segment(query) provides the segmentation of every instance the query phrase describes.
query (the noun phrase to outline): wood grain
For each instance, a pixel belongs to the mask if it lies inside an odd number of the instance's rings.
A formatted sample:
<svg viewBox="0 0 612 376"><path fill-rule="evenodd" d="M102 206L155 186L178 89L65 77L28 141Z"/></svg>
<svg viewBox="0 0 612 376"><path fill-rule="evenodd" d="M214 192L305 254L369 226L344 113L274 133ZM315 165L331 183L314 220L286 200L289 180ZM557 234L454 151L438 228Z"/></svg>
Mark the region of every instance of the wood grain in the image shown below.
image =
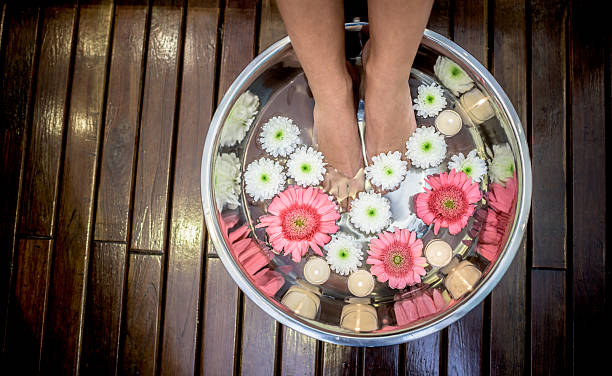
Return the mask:
<svg viewBox="0 0 612 376"><path fill-rule="evenodd" d="M119 367L119 374L137 375L154 375L157 367L157 351L159 342L161 285L162 255L131 253L129 259L127 286L127 292L124 315L125 319L124 329L122 333L122 352Z"/></svg>
<svg viewBox="0 0 612 376"><path fill-rule="evenodd" d="M277 4L277 0L262 0L261 11L261 15L259 35L259 54L268 47L283 37L287 35Z"/></svg>
<svg viewBox="0 0 612 376"><path fill-rule="evenodd" d="M110 66L105 128L103 142L100 178L96 207L95 240L127 241L130 200L133 182L135 151L139 122L139 113L141 97L143 61L145 52L146 23L148 7L144 4L132 4L126 5L118 4L115 9L113 48Z"/></svg>
<svg viewBox="0 0 612 376"><path fill-rule="evenodd" d="M359 351L357 347L344 346L327 343L323 343L322 364L322 374L327 376L342 375L350 375L357 374L359 361Z"/></svg>
<svg viewBox="0 0 612 376"><path fill-rule="evenodd" d="M273 318L245 296L244 299L244 310L242 322L242 339L240 359L241 364L240 369L242 375L270 375L274 374L278 354L276 354L276 344L279 325Z"/></svg>
<svg viewBox="0 0 612 376"><path fill-rule="evenodd" d="M605 328L610 317L605 315L606 277L606 210L607 206L606 179L602 172L606 171L606 126L605 53L609 43L609 26L602 12L590 12L575 2L571 2L569 71L570 75L571 111L571 173L570 177L572 184L572 243L573 262L571 291L573 306L573 370L586 373L594 372L597 366L593 359L605 359L604 347L592 346L594 328Z"/></svg>
<svg viewBox="0 0 612 376"><path fill-rule="evenodd" d="M91 258L89 270L87 298L83 329L83 346L81 361L81 368L84 374L115 374L117 370L119 351L120 331L127 255L127 245L119 243L112 243L94 242L91 253Z"/></svg>
<svg viewBox="0 0 612 376"><path fill-rule="evenodd" d="M427 28L443 35L447 37L451 37L450 18L450 12L451 0L439 0L434 2L428 23Z"/></svg>
<svg viewBox="0 0 612 376"><path fill-rule="evenodd" d="M282 342L281 367L280 374L295 376L301 375L306 376L315 374L317 366L317 340L297 332L292 329L282 326Z"/></svg>
<svg viewBox="0 0 612 376"><path fill-rule="evenodd" d="M237 321L238 289L218 258L208 257L206 269L205 295L206 299L204 317L201 362L200 374L209 375L218 375L232 372L235 368L236 361L235 356L236 332Z"/></svg>
<svg viewBox="0 0 612 376"><path fill-rule="evenodd" d="M364 366L364 375L379 375L383 376L390 375L399 375L399 357L400 345L393 345L395 346L390 346L367 348L364 351L364 358L363 362Z"/></svg>
<svg viewBox="0 0 612 376"><path fill-rule="evenodd" d="M565 0L556 1L531 1L531 49L532 53L531 88L531 118L532 130L531 143L534 187L532 205L533 267L565 268L567 237L566 232L567 216L566 179L566 104L567 100L566 85L566 25L569 1Z"/></svg>
<svg viewBox="0 0 612 376"><path fill-rule="evenodd" d="M465 316L448 328L448 355L447 366L449 375L479 375L486 372L482 372L483 367L489 368L487 364L482 364L482 353L484 349L482 345L483 339L483 304L479 304Z"/></svg>
<svg viewBox="0 0 612 376"><path fill-rule="evenodd" d="M53 231L58 190L64 128L66 120L70 63L73 40L73 31L76 14L76 7L64 7L46 8L42 13L43 18L38 75L31 130L28 142L28 152L26 160L21 201L22 212L19 229L19 233L41 236L51 236Z"/></svg>
<svg viewBox="0 0 612 376"><path fill-rule="evenodd" d="M560 375L567 372L566 337L566 272L562 270L531 270L532 279L531 318L531 374L539 374Z"/></svg>
<svg viewBox="0 0 612 376"><path fill-rule="evenodd" d="M167 268L166 295L162 333L161 374L194 374L196 370L196 362L197 323L199 312L202 278L201 274L204 251L205 233L200 190L200 177L201 155L214 103L214 85L217 32L219 13L217 1L191 1L187 10L186 31L183 58L183 69L178 130L172 194L172 203Z"/></svg>
<svg viewBox="0 0 612 376"><path fill-rule="evenodd" d="M454 28L453 33L455 42L465 49L485 66L487 66L488 56L488 10L489 4L488 0L455 0L453 23Z"/></svg>
<svg viewBox="0 0 612 376"><path fill-rule="evenodd" d="M47 301L48 285L51 257L52 241L39 239L20 239L16 263L15 280L15 290L9 313L9 325L7 333L7 342L11 345L7 348L5 365L10 373L31 374L37 374L40 370L40 358L42 343L44 316Z"/></svg>
<svg viewBox="0 0 612 376"><path fill-rule="evenodd" d="M96 5L84 5L80 7L79 23L69 117L66 133L66 147L58 210L57 235L54 253L52 278L43 348L43 369L45 373L58 374L71 374L79 372L79 363L85 290L90 243L92 236L92 216L100 133L102 126L103 105L108 48L111 25L111 3Z"/></svg>
<svg viewBox="0 0 612 376"><path fill-rule="evenodd" d="M441 333L438 332L416 340L408 342L405 345L406 350L405 357L405 371L407 375L440 375L440 341Z"/></svg>
<svg viewBox="0 0 612 376"><path fill-rule="evenodd" d="M15 238L21 177L24 153L24 144L28 121L28 113L31 105L32 85L35 69L35 59L39 13L38 8L20 7L12 4L2 6L2 22L0 68L0 174L3 182L0 186L0 192L3 198L0 203L0 337L3 341L1 348L5 348L5 331L14 252L17 245Z"/></svg>
<svg viewBox="0 0 612 376"><path fill-rule="evenodd" d="M178 5L179 1L173 2L168 1L153 4L147 57L146 72L138 152L133 211L131 248L150 251L164 251L168 216L169 185L172 147L174 128L178 74L178 60L182 15L182 10Z"/></svg>

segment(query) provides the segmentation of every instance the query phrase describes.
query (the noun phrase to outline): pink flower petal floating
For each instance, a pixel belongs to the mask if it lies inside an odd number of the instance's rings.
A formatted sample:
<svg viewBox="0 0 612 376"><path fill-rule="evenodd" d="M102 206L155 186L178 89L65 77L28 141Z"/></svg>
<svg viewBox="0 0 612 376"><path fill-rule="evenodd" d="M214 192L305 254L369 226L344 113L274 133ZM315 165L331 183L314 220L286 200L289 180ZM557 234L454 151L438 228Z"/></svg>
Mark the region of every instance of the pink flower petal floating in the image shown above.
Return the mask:
<svg viewBox="0 0 612 376"><path fill-rule="evenodd" d="M269 260L260 247L253 239L248 238L249 230L248 226L244 225L235 230L230 231L237 223L239 219L238 216L233 215L225 218L221 217L219 222L223 234L235 259L242 265L248 274L252 277L255 284L259 289L269 296L273 296L282 287L285 282L284 278L280 273L273 271L268 267Z"/></svg>
<svg viewBox="0 0 612 376"><path fill-rule="evenodd" d="M309 247L317 254L323 256L320 247L328 243L331 239L330 234L336 233L338 229L336 222L340 217L337 207L321 189L312 187L305 188L297 186L291 186L274 198L267 209L268 215L260 217L260 223L256 227L266 227L266 232L273 247L278 252L284 250L284 255L291 254L293 261L300 262L302 256L306 254Z"/></svg>
<svg viewBox="0 0 612 376"><path fill-rule="evenodd" d="M449 307L454 303L454 301L446 302L438 289L434 289L432 295L425 291L420 292L408 298L394 302L394 311L398 327L404 326L423 318L436 314Z"/></svg>
<svg viewBox="0 0 612 376"><path fill-rule="evenodd" d="M500 183L494 183L490 185L490 190L488 198L489 206L482 230L480 234L476 251L491 262L495 260L499 254L505 241L508 227L514 218L516 207L516 197L518 190L516 172L512 177L506 181L505 186Z"/></svg>
<svg viewBox="0 0 612 376"><path fill-rule="evenodd" d="M426 180L432 189L417 195L415 200L416 212L417 216L421 219L428 225L434 223L434 234L438 234L440 228L448 228L450 234L454 235L459 233L466 225L476 206L475 203L479 201L482 196L478 184L473 182L464 172L457 172L451 169L450 173L443 173L437 176L430 176Z"/></svg>
<svg viewBox="0 0 612 376"><path fill-rule="evenodd" d="M370 270L373 275L376 275L378 280L382 282L388 282L391 288L401 289L420 282L420 276L427 274L424 268L426 261L422 254L423 244L421 240L416 238L416 233L403 229L399 229L394 232L383 232L379 234L377 238L372 239L369 244L367 263L372 265Z"/></svg>

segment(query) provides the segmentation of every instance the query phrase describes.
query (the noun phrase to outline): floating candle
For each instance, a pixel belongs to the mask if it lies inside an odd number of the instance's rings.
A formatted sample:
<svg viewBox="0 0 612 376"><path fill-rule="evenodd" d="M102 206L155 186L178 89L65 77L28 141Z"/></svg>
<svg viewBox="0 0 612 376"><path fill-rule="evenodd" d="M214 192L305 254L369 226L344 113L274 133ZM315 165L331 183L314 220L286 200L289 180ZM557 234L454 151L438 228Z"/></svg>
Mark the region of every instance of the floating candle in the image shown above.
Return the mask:
<svg viewBox="0 0 612 376"><path fill-rule="evenodd" d="M313 319L315 318L320 306L320 300L318 296L309 289L305 287L303 283L298 282L297 284L289 288L289 289L283 297L281 303L298 315L309 319Z"/></svg>
<svg viewBox="0 0 612 376"><path fill-rule="evenodd" d="M435 125L439 132L447 136L454 136L461 130L463 122L460 115L456 112L452 110L444 110L436 117L435 121Z"/></svg>
<svg viewBox="0 0 612 376"><path fill-rule="evenodd" d="M445 286L454 299L458 299L472 290L477 282L479 281L482 274L480 270L474 266L470 261L462 261L452 269L446 277L444 282Z"/></svg>
<svg viewBox="0 0 612 376"><path fill-rule="evenodd" d="M350 275L347 282L349 291L354 295L359 297L363 297L369 295L373 291L375 283L372 275L368 271L364 270L358 270Z"/></svg>
<svg viewBox="0 0 612 376"><path fill-rule="evenodd" d="M359 332L366 331L372 331L378 329L378 318L376 310L374 307L368 304L348 304L343 307L340 322L340 326L346 329Z"/></svg>
<svg viewBox="0 0 612 376"><path fill-rule="evenodd" d="M470 118L475 124L480 124L496 115L487 97L478 89L474 88L461 96L459 102Z"/></svg>
<svg viewBox="0 0 612 376"><path fill-rule="evenodd" d="M451 246L446 242L442 240L438 239L434 239L427 244L425 248L425 256L429 264L435 267L443 267L450 263L453 256L453 252Z"/></svg>
<svg viewBox="0 0 612 376"><path fill-rule="evenodd" d="M315 285L319 285L325 283L329 279L330 273L330 269L328 263L323 259L319 257L311 257L304 266L304 276L307 281Z"/></svg>

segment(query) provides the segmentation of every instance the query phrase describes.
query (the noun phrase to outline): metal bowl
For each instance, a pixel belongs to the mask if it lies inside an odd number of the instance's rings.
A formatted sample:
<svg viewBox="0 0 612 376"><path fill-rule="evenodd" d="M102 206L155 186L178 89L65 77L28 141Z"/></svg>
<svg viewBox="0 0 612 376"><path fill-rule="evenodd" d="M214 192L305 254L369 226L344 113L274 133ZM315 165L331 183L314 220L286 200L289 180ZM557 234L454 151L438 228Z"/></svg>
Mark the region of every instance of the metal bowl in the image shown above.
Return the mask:
<svg viewBox="0 0 612 376"><path fill-rule="evenodd" d="M467 228L458 235L452 236L442 230L439 236L452 246L455 260L465 260L480 271L481 277L462 294L455 296L447 289L451 273L456 273L456 263L445 268L428 267L425 283L400 291L391 289L379 282L365 301L353 298L346 288L346 278L334 274L324 286L313 286L303 280L303 263L294 264L286 257L269 252L264 231L254 229L258 216L264 213L266 203L255 203L244 194L244 184L240 185L240 203L237 208L219 207L215 199L219 196L215 183L215 165L220 153L233 153L238 158L241 172L253 160L264 154L257 142L260 126L273 115L286 114L304 126L302 132L304 144L311 143L312 111L313 101L303 74L288 37L281 39L253 60L236 79L225 94L216 111L210 125L203 153L201 172L201 191L207 229L218 254L229 273L244 293L262 309L284 325L317 339L343 345L358 346L377 346L397 344L428 335L445 327L458 320L484 299L501 279L511 263L521 242L529 214L532 186L531 167L526 139L518 116L509 99L495 79L477 60L456 44L435 32L426 30L411 74L411 87L414 92L419 84L437 81L432 67L439 56L452 60L468 74L478 91L471 91L471 100L465 93L459 97L445 89L445 96L449 104L462 117L464 125L461 132L448 140L448 155L475 148L483 159L492 160L492 145L508 144L513 157L516 187L508 215L508 223L499 235L498 252L484 257L479 247L483 242L480 235L487 222L488 201L483 199ZM227 230L243 224L247 226L249 235L269 260L263 271L271 271L277 279L273 291L265 290L254 280L253 273L235 254ZM248 90L259 97L258 113L244 138L236 145L222 146L220 140L222 130L237 99ZM391 201L396 227L404 227L412 220L410 203L415 193L423 188L423 177L436 172L413 169L413 184L403 184L399 190L388 195ZM434 290L443 294L445 306L416 319L399 319L398 304L420 296L431 298ZM346 24L347 39L360 42L367 37L367 23ZM417 228L422 241L432 240L432 228L421 223ZM354 321L356 317L375 326L353 328L340 321ZM493 185L485 180L480 184L484 197L489 197ZM484 103L489 107L489 116L473 109ZM302 312L287 302L303 299ZM419 125L434 125L431 118L418 120ZM446 169L447 158L441 166Z"/></svg>

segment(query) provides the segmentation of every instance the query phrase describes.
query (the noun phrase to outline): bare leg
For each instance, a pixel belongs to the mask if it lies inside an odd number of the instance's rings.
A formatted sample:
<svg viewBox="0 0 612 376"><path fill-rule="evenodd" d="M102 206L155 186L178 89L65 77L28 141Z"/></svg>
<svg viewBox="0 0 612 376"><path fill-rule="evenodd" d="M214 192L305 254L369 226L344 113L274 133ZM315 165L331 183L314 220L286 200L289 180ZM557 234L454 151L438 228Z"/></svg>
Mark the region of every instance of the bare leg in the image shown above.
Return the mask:
<svg viewBox="0 0 612 376"><path fill-rule="evenodd" d="M365 142L368 158L387 151L398 151L405 152L405 143L416 128L416 123L408 81L412 65L433 5L433 0L369 0L368 5L370 24L370 41L367 46L365 101L366 131Z"/></svg>
<svg viewBox="0 0 612 376"><path fill-rule="evenodd" d="M327 189L341 201L348 198L363 187L363 180L360 187L355 185L355 179L347 179L355 176L363 166L363 159L360 152L360 143L356 121L356 114L353 93L352 82L346 66L344 37L343 0L278 0L278 6L294 48L307 77L315 101L314 116L314 126L318 148L324 155L329 165L344 175L344 179L337 174L334 178L327 177Z"/></svg>

